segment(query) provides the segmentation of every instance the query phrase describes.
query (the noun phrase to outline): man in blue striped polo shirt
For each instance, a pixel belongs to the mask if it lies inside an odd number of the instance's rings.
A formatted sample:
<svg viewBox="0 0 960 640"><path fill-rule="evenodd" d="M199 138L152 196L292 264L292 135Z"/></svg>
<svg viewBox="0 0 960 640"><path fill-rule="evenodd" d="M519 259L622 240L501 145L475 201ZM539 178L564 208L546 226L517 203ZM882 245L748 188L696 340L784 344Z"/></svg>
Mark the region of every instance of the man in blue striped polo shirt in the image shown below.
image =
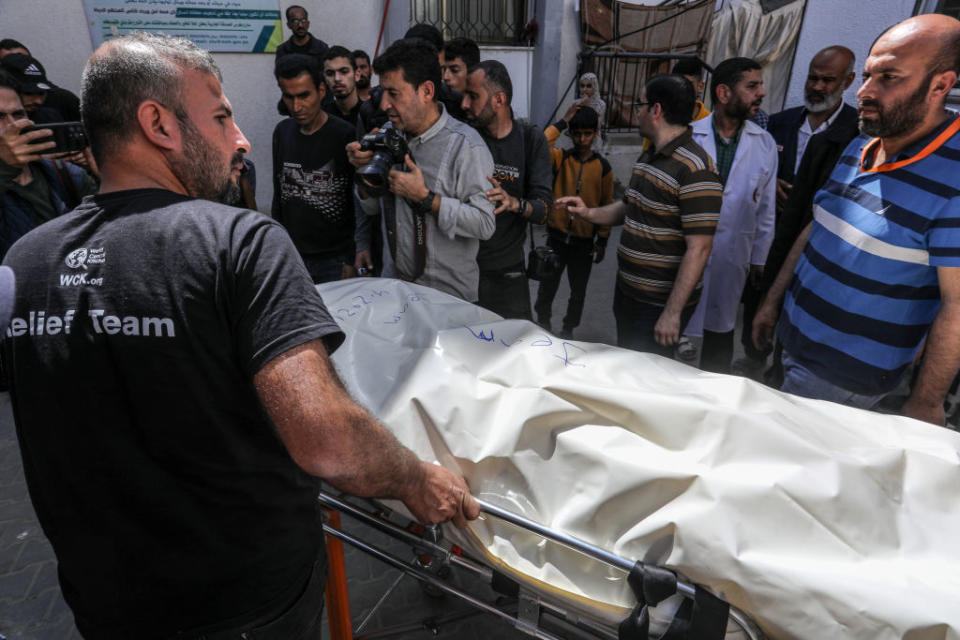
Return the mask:
<svg viewBox="0 0 960 640"><path fill-rule="evenodd" d="M850 144L814 202L814 219L798 239L754 323L754 340L759 344L769 341L781 299L784 312L777 327L777 336L784 346L784 391L869 408L897 386L910 364L923 351L919 372L903 414L937 424L944 424L943 400L960 363L960 117L944 108L947 95L957 80L960 67L960 21L941 15L922 15L905 20L882 34L872 47L863 71L863 84L858 93L861 136Z"/></svg>

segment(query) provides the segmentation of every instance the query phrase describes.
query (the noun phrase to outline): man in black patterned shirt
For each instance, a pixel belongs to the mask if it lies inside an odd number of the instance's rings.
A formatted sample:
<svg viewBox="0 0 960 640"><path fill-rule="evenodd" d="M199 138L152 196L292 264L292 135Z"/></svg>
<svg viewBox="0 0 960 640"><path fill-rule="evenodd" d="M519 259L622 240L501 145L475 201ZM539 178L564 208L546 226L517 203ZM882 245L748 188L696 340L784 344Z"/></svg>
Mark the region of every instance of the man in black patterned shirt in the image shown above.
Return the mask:
<svg viewBox="0 0 960 640"><path fill-rule="evenodd" d="M352 190L353 169L347 159L345 146L356 139L355 127L343 120L328 116L321 104L326 91L318 63L307 55L292 54L278 60L275 73L284 103L292 116L276 125L273 138L273 162L274 194L272 214L288 231L316 284L351 276L356 256L354 243L355 217Z"/></svg>

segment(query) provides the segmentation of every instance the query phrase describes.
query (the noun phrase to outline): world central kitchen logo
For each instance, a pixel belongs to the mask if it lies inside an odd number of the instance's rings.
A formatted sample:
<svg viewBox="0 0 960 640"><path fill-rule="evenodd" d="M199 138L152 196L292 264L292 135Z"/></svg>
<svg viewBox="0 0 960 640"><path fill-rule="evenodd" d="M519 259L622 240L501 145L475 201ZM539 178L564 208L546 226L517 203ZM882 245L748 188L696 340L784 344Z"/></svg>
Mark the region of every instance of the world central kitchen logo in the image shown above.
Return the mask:
<svg viewBox="0 0 960 640"><path fill-rule="evenodd" d="M82 270L82 273L60 273L60 286L82 286L86 285L103 286L103 277L90 278L87 272L89 267L104 264L105 260L105 249L101 247L93 249L87 248L81 248L71 251L66 257L64 262L68 268L75 270Z"/></svg>

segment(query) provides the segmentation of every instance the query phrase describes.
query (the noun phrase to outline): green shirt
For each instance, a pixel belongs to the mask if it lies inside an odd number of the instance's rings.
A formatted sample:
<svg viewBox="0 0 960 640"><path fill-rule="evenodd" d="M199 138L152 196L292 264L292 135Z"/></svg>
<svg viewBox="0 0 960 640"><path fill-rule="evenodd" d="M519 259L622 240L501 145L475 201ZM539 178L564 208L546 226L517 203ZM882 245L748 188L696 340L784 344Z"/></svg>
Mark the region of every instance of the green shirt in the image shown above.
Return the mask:
<svg viewBox="0 0 960 640"><path fill-rule="evenodd" d="M743 122L732 139L727 140L722 137L716 127L716 118L712 122L716 148L716 170L725 185L735 157L740 136L744 126Z"/></svg>
<svg viewBox="0 0 960 640"><path fill-rule="evenodd" d="M33 212L37 225L52 219L58 215L50 196L50 186L42 169L34 164L30 166L31 180L26 186L14 182L14 178L20 174L21 170L1 163L0 177L4 182L3 193L9 192L17 195L27 203Z"/></svg>

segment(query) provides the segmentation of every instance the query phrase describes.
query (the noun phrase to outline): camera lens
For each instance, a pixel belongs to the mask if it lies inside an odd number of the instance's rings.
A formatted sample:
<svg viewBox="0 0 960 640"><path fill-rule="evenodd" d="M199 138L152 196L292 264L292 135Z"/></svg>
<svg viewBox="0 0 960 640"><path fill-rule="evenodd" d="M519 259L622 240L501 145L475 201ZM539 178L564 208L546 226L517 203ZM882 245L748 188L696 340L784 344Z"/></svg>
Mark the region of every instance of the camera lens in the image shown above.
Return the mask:
<svg viewBox="0 0 960 640"><path fill-rule="evenodd" d="M388 188L388 180L391 162L388 154L382 151L378 151L373 154L372 159L367 164L360 167L356 170L357 177L367 193L371 196L379 196L385 194Z"/></svg>

